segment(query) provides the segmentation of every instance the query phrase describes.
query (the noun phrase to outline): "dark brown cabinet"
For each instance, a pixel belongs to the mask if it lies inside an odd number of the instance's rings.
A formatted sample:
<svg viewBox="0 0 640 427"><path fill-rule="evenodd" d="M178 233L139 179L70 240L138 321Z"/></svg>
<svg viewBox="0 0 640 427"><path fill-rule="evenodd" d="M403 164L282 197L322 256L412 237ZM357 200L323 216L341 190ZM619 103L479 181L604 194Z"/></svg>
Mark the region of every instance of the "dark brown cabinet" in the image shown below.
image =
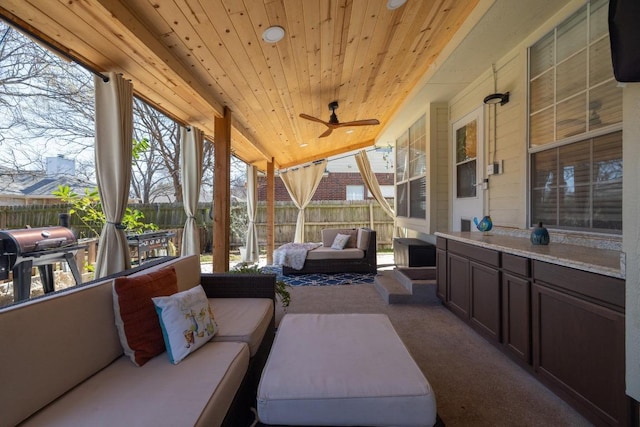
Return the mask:
<svg viewBox="0 0 640 427"><path fill-rule="evenodd" d="M531 298L530 259L509 254L503 254L502 260L503 264L502 287L502 322L503 344L507 353L526 363L531 365Z"/></svg>
<svg viewBox="0 0 640 427"><path fill-rule="evenodd" d="M470 279L470 322L473 327L489 339L500 343L501 335L501 322L500 279L500 272L495 268L490 267L471 261L469 265Z"/></svg>
<svg viewBox="0 0 640 427"><path fill-rule="evenodd" d="M583 413L596 424L623 426L628 424L628 409L625 394L625 355L624 351L625 329L624 307L617 305L621 300L619 294L624 292L624 281L614 278L534 261L534 282L532 286L532 302L533 368L543 382L557 392L567 396L574 405L581 408ZM561 280L570 276L571 280Z"/></svg>
<svg viewBox="0 0 640 427"><path fill-rule="evenodd" d="M436 253L437 269L437 286L436 291L437 295L443 302L447 300L447 255L445 250L437 249Z"/></svg>
<svg viewBox="0 0 640 427"><path fill-rule="evenodd" d="M446 307L523 366L596 425L626 426L631 424L632 402L625 394L625 335L624 326L625 282L621 279L490 249L456 240L439 237L437 246L438 292Z"/></svg>
<svg viewBox="0 0 640 427"><path fill-rule="evenodd" d="M466 320L469 318L469 260L461 256L450 253L447 256L448 284L449 282L446 304L450 310L460 317Z"/></svg>
<svg viewBox="0 0 640 427"><path fill-rule="evenodd" d="M448 293L447 288L448 281L447 276L447 240L443 238L438 237L436 243L436 257L437 279L436 293L442 302L446 302Z"/></svg>
<svg viewBox="0 0 640 427"><path fill-rule="evenodd" d="M499 257L498 252L465 244L459 242L449 241L447 256L448 293L446 304L449 309L466 321L480 333L494 341L499 342L501 335L501 313Z"/></svg>
<svg viewBox="0 0 640 427"><path fill-rule="evenodd" d="M502 287L503 295L503 342L506 350L511 354L528 364L531 364L531 337L530 280L503 271Z"/></svg>

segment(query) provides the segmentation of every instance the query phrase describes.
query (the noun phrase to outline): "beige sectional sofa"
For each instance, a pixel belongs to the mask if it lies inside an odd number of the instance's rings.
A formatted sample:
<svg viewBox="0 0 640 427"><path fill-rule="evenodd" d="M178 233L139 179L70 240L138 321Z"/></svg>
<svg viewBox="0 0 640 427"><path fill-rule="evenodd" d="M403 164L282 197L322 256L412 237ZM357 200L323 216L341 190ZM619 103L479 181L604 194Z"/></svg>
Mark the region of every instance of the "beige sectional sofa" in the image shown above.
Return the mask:
<svg viewBox="0 0 640 427"><path fill-rule="evenodd" d="M377 273L377 247L376 232L369 228L362 227L360 228L326 228L321 231L322 237L322 245L307 252L305 262L302 269L295 269L283 264L283 275L322 273ZM338 234L351 235L345 247L340 250L333 249L332 245Z"/></svg>
<svg viewBox="0 0 640 427"><path fill-rule="evenodd" d="M260 375L274 338L275 275L201 274L198 256L189 256L143 266L128 273L130 278L149 271L175 267L179 292L202 284L219 327L213 339L176 364L171 364L165 351L139 368L124 354L115 324L112 292L114 278L105 279L1 309L0 316L0 426L28 425L67 426L75 425L108 426L183 426L189 425L236 426L249 425L252 420L250 407L255 405L255 394Z"/></svg>

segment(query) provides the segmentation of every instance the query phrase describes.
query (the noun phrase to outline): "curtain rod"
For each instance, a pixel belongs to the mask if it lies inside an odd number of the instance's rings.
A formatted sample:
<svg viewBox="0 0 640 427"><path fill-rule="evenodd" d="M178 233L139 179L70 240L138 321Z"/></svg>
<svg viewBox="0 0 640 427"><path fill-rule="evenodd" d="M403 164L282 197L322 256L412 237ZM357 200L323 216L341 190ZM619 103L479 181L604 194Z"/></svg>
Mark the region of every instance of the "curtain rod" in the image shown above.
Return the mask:
<svg viewBox="0 0 640 427"><path fill-rule="evenodd" d="M340 157L333 158L328 161L330 161L339 160L350 157L354 156L358 153L350 153L352 154L347 154ZM364 150L366 152L376 151L383 147L375 147L371 148ZM358 152L361 151L360 149Z"/></svg>
<svg viewBox="0 0 640 427"><path fill-rule="evenodd" d="M311 166L312 164L316 164L326 160L327 162L339 160L346 158L355 156L358 153L350 153L352 154L348 154L330 159L324 159L316 160L307 164L300 166L292 168L288 168L283 170L278 170L278 173L285 173L290 170L294 170ZM365 152L377 151L377 150L383 148L381 147L374 147L372 148L366 149Z"/></svg>

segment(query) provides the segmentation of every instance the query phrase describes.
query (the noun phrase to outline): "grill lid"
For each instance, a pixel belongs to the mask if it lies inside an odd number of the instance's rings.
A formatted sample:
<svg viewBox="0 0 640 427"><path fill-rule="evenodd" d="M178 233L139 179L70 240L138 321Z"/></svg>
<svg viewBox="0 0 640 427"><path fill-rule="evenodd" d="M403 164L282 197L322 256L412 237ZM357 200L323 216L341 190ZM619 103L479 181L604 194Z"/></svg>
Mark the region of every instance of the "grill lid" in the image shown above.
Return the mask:
<svg viewBox="0 0 640 427"><path fill-rule="evenodd" d="M70 229L62 226L53 226L51 227L31 228L4 230L0 230L1 249L3 254L15 254L19 256L32 252L52 250L76 244L75 237Z"/></svg>

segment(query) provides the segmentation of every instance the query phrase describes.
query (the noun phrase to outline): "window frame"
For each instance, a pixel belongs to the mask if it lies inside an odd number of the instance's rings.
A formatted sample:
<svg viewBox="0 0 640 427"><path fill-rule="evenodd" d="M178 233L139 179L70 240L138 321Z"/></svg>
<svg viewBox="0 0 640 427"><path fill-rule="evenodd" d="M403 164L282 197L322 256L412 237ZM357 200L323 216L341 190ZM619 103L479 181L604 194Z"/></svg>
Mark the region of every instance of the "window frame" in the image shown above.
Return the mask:
<svg viewBox="0 0 640 427"><path fill-rule="evenodd" d="M595 23L594 19L595 13L603 7L606 9L606 3L598 0L592 0L587 2L549 31L544 34L527 48L527 116L526 127L528 179L527 186L527 222L530 227L537 225L537 220L534 216L534 164L533 160L535 155L547 151L558 151L565 147L584 142L591 141L589 146L593 148L593 140L622 130L622 113L620 112L619 122L615 122L609 125L589 129L588 125L590 120L589 111L590 106L589 97L592 90L605 87L615 81L612 68L609 77L596 83L591 82L590 71L591 61L590 50L597 44L608 38L608 34L596 36L590 34L591 27ZM586 86L584 90L559 101L557 83L557 67L579 54L582 50L586 52L585 68ZM586 107L584 131L577 134L558 138L557 128L558 120L557 106L562 102L582 95L586 95ZM559 28L573 20L584 10L585 16L585 46L560 60L557 57L557 48ZM553 141L532 146L532 115L546 110L552 110L553 134ZM549 71L553 72L553 87L551 104L532 112L533 95L532 90L532 82ZM532 51L537 44L550 37L552 40L553 64L542 71L538 70L532 75L533 66ZM591 220L589 227L570 227L557 224L549 226L555 229L585 233L618 235L622 233L621 229L605 229L593 228ZM594 215L593 194L591 194L588 201L590 208L589 217L592 221ZM558 195L556 195L556 218L562 220L559 216L559 206ZM618 100L621 112L622 106L622 96L620 92ZM594 167L593 158L590 158L590 168Z"/></svg>
<svg viewBox="0 0 640 427"><path fill-rule="evenodd" d="M395 191L396 217L411 221L427 221L427 175L428 171L427 156L427 123L426 114L421 114L396 140L396 158ZM420 184L422 188L422 194L420 199L413 198L411 194L411 184ZM406 198L400 197L399 188L403 188ZM422 166L421 170L416 170L416 165Z"/></svg>

